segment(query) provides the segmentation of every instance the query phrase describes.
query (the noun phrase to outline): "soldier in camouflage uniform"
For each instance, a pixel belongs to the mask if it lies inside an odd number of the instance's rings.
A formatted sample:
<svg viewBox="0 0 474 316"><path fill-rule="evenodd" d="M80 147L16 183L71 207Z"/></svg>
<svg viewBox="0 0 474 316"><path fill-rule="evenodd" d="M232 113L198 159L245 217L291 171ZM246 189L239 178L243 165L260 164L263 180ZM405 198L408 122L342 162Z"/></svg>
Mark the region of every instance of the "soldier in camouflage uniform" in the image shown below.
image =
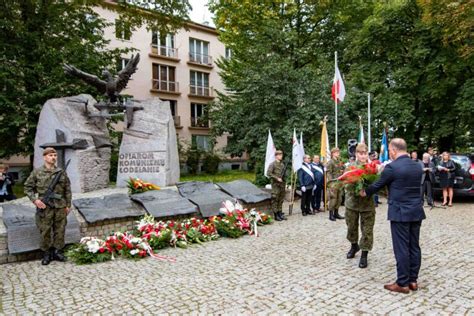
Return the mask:
<svg viewBox="0 0 474 316"><path fill-rule="evenodd" d="M347 184L345 187L345 216L347 227L347 238L351 243L351 248L347 254L348 259L354 258L355 254L362 249L362 253L359 264L360 268L367 268L367 256L373 245L373 231L375 220L375 204L372 196L362 197L354 191L354 184ZM356 148L356 162L351 164L353 166L359 166L368 163L368 150L366 144L358 144ZM359 218L360 220L361 237L359 243Z"/></svg>
<svg viewBox="0 0 474 316"><path fill-rule="evenodd" d="M283 157L283 152L278 149L275 153L276 160L270 164L268 168L267 175L271 178L272 194L271 206L274 213L274 217L276 221L280 221L288 219L284 215L282 211L282 206L284 199L286 186L284 178L285 175L283 174L284 164L282 161Z"/></svg>
<svg viewBox="0 0 474 316"><path fill-rule="evenodd" d="M56 150L48 147L43 151L44 165L31 173L24 185L24 190L29 199L34 203L37 209L36 216L36 224L40 232L42 238L41 243L41 249L44 253L41 263L45 265L49 264L51 260L65 261L65 257L62 253L65 243L65 229L67 222L67 218L71 205L71 192L70 181L66 173L55 166L57 158ZM43 203L42 199L54 177L59 172L63 173L54 189L55 195L49 206Z"/></svg>
<svg viewBox="0 0 474 316"><path fill-rule="evenodd" d="M327 170L329 194L329 219L333 221L337 219L344 219L344 217L340 216L338 212L338 209L342 202L342 198L343 190L341 187L335 185L335 182L330 182L331 180L335 180L343 174L345 168L343 163L339 157L340 153L339 148L336 147L331 150L331 159L327 165Z"/></svg>

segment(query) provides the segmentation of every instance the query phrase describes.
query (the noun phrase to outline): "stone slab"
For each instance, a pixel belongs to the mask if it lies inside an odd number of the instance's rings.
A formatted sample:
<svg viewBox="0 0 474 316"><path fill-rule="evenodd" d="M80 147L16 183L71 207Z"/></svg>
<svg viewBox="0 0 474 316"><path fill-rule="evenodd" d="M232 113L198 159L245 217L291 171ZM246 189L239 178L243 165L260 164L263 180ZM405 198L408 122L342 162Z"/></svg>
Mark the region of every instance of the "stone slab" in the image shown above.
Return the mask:
<svg viewBox="0 0 474 316"><path fill-rule="evenodd" d="M164 102L157 98L142 101L135 105L143 107L143 110L134 111L134 116L133 123L124 131L119 153L117 176L116 183L118 187L123 187L128 186L126 182L131 177L140 179L163 187L173 185L179 180L180 172L176 133L174 122L170 109L169 102Z"/></svg>
<svg viewBox="0 0 474 316"><path fill-rule="evenodd" d="M17 254L40 249L41 236L35 222L35 217L36 209L25 205L6 204L2 206L3 208L3 220L7 230L8 250L10 254ZM74 212L70 212L67 219L67 223L65 237L66 244L79 242L81 238L79 223L74 214Z"/></svg>
<svg viewBox="0 0 474 316"><path fill-rule="evenodd" d="M43 150L40 146L46 143L52 143L56 142L56 128L64 132L67 142L71 142L75 139L82 139L87 142L88 148L76 150L68 149L65 150L65 161L72 159L68 168L67 173L71 181L71 189L73 193L87 192L107 187L109 182L109 176L111 152L110 147L95 148L94 138L105 140L109 140L109 133L106 124L105 118L96 117L90 118L87 113L98 114L99 112L93 105L97 102L89 95L82 94L77 96L53 99L48 100L43 106L40 115L36 132L34 148L34 167L37 168L43 165ZM87 101L87 106L83 103Z"/></svg>
<svg viewBox="0 0 474 316"><path fill-rule="evenodd" d="M178 189L180 194L198 206L200 212L203 217L208 217L216 215L219 215L219 210L225 200L229 200L233 201L233 198L219 189L211 182L191 181L193 182L182 182L177 184Z"/></svg>
<svg viewBox="0 0 474 316"><path fill-rule="evenodd" d="M131 199L141 204L146 210L150 214L157 218L171 216L184 215L197 213L198 209L196 205L192 203L187 199L181 196L177 191L169 189L164 190L154 190L132 195Z"/></svg>
<svg viewBox="0 0 474 316"><path fill-rule="evenodd" d="M131 200L127 194L116 193L97 198L90 198L74 199L73 204L79 212L89 224L105 220L130 217L138 217L146 214L145 210L139 205Z"/></svg>
<svg viewBox="0 0 474 316"><path fill-rule="evenodd" d="M271 199L271 194L268 193L262 190L249 181L247 180L234 180L236 181L216 183L216 184L225 192L242 202L247 204L252 203L260 203Z"/></svg>

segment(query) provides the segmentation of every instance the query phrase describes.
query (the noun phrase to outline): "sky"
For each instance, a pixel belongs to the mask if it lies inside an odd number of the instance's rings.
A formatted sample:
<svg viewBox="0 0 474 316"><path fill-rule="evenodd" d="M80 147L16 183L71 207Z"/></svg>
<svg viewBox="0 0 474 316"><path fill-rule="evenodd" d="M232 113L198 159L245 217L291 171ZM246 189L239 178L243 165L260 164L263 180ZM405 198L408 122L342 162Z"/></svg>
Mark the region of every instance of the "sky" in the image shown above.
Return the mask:
<svg viewBox="0 0 474 316"><path fill-rule="evenodd" d="M208 21L210 26L214 26L214 24L211 17L211 14L208 9L207 4L208 0L189 0L189 2L193 8L189 15L192 21L199 23L203 23L204 21Z"/></svg>

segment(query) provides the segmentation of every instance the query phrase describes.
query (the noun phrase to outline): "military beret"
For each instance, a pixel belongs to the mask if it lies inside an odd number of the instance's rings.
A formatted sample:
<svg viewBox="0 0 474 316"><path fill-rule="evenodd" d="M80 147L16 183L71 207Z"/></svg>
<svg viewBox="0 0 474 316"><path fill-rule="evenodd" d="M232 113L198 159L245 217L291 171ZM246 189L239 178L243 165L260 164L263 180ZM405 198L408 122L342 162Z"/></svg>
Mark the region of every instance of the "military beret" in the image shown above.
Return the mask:
<svg viewBox="0 0 474 316"><path fill-rule="evenodd" d="M57 153L55 149L51 147L46 147L48 148L45 148L43 152L43 156L47 155L51 153Z"/></svg>

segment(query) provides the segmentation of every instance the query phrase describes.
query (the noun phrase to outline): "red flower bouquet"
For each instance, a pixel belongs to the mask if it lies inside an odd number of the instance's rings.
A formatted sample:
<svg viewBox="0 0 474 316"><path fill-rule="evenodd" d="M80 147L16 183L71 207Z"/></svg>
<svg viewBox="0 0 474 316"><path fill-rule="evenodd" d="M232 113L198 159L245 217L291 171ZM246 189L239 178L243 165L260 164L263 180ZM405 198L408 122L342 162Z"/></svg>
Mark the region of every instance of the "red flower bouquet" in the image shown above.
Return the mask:
<svg viewBox="0 0 474 316"><path fill-rule="evenodd" d="M349 166L348 170L344 174L337 178L337 182L343 185L351 185L356 194L358 194L360 190L364 189L373 183L377 181L380 177L379 170L381 165L377 160L372 162L358 166Z"/></svg>

